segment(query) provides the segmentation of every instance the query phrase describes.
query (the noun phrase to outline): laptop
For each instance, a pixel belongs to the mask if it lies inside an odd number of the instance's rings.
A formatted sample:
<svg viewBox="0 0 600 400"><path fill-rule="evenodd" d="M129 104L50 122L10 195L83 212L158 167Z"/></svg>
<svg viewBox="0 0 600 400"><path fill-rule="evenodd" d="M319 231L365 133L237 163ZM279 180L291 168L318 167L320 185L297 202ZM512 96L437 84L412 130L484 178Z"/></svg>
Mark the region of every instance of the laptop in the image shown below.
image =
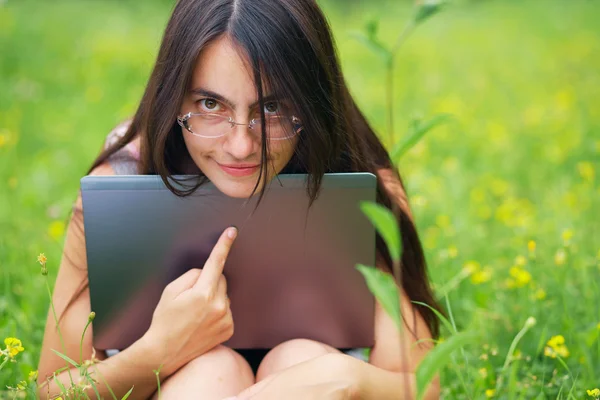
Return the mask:
<svg viewBox="0 0 600 400"><path fill-rule="evenodd" d="M355 269L355 264L375 265L375 230L359 208L360 201L376 201L376 177L369 173L337 173L324 175L319 196L310 207L306 187L307 174L280 175L268 185L262 201L258 204L258 194L249 199L229 198L210 183L203 184L193 195L181 198L169 191L157 175L85 176L81 181L91 308L97 314L93 323L95 349L125 349L142 336L150 326L152 315L165 286L191 268L202 268L224 228L235 225L239 231L224 268L236 333L224 344L235 349L268 349L290 339L303 338L319 341L337 348L371 347L374 343L374 299L361 274Z"/></svg>

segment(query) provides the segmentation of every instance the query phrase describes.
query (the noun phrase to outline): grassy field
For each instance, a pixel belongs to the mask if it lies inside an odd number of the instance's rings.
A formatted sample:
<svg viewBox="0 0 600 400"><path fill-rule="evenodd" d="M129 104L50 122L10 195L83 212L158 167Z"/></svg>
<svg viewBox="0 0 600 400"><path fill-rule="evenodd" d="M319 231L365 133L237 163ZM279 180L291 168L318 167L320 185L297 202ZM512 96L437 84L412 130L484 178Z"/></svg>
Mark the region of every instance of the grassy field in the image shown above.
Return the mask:
<svg viewBox="0 0 600 400"><path fill-rule="evenodd" d="M418 29L398 54L395 76L395 140L401 140L412 119L450 112L454 119L437 128L398 162L408 187L437 295L450 311L458 330L478 331L480 338L460 352L442 369L443 397L455 399L495 397L521 399L588 398L586 391L600 386L600 106L600 31L598 25L600 3L585 0L459 1ZM19 337L25 350L0 372L0 399L12 395L5 386L14 386L36 368L49 301L36 256L45 252L53 283L60 257L66 219L80 181L113 125L134 111L151 68L171 4L167 1L7 1L0 3L0 338ZM361 30L369 19L379 18L381 40L390 46L410 12L408 3L370 1L340 8L340 2L323 4L334 30L344 70L354 96L374 126L387 138L385 118L384 69L377 57L350 36L352 30ZM509 347L530 316L537 320L509 353ZM494 392L502 373L502 389Z"/></svg>

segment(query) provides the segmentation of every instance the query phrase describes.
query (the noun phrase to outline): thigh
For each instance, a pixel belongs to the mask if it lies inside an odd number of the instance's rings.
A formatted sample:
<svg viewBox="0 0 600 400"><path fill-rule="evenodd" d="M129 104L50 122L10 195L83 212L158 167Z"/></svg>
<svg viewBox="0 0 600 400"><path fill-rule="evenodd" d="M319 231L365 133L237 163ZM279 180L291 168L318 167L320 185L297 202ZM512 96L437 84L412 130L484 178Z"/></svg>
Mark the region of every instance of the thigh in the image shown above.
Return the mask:
<svg viewBox="0 0 600 400"><path fill-rule="evenodd" d="M339 353L340 351L330 346L316 341L305 339L295 339L283 343L275 347L265 356L260 365L257 372L256 377L257 382L272 374L302 362L330 353Z"/></svg>
<svg viewBox="0 0 600 400"><path fill-rule="evenodd" d="M250 367L244 358L236 352L224 346L218 346L205 354L193 360L183 367L161 384L161 400L178 399L193 399L220 400L227 397L234 396L255 383L254 376ZM157 393L152 399L158 399Z"/></svg>

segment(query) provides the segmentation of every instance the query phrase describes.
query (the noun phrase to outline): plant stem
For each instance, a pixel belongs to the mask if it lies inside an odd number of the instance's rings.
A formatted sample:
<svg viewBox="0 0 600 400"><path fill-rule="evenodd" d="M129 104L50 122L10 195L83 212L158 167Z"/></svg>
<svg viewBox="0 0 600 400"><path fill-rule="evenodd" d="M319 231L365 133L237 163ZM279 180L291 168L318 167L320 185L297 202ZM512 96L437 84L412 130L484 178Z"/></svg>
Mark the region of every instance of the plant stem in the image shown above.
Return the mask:
<svg viewBox="0 0 600 400"><path fill-rule="evenodd" d="M157 382L157 392L158 400L161 400L161 388L159 375L160 367L159 370L155 371Z"/></svg>
<svg viewBox="0 0 600 400"><path fill-rule="evenodd" d="M91 322L88 318L88 320L87 323L83 331L80 342L80 364L83 364L83 360L82 349L83 342L85 333Z"/></svg>
<svg viewBox="0 0 600 400"><path fill-rule="evenodd" d="M0 370L4 369L3 368L7 363L9 359L8 356L7 355L2 363L1 365L0 363Z"/></svg>
<svg viewBox="0 0 600 400"><path fill-rule="evenodd" d="M386 97L388 109L388 135L389 145L393 147L394 139L394 133L393 114L394 110L393 103L393 74L394 70L393 65L393 56L390 56L390 60L388 62L386 76L387 80L386 87Z"/></svg>
<svg viewBox="0 0 600 400"><path fill-rule="evenodd" d="M394 124L393 117L394 109L393 105L394 91L394 81L393 77L395 64L394 59L397 51L401 45L416 26L416 25L412 19L400 33L396 39L395 43L390 52L389 58L386 64L387 71L386 76L387 83L386 86L386 96L388 112L388 132L390 147L394 142Z"/></svg>
<svg viewBox="0 0 600 400"><path fill-rule="evenodd" d="M448 294L444 294L446 307L448 311L448 315L455 334L459 333L458 332L449 300ZM473 398L473 393L470 393L467 388L468 388L457 364L455 363L456 367L456 371L462 384L465 391L469 399ZM469 372L469 362L463 347L461 345L461 353L465 361L465 366ZM451 359L455 362L454 358Z"/></svg>
<svg viewBox="0 0 600 400"><path fill-rule="evenodd" d="M118 399L112 390L112 389L105 379L104 377L94 363L94 368L95 372L99 375L102 381L105 385L107 388L113 399L114 400L118 400Z"/></svg>
<svg viewBox="0 0 600 400"><path fill-rule="evenodd" d="M514 352L517 345L522 338L531 327L531 325L526 322L521 330L517 334L513 340L510 346L503 366L501 370L497 382L495 395L499 395L500 390L502 386L503 377L506 370L510 362L511 357Z"/></svg>
<svg viewBox="0 0 600 400"><path fill-rule="evenodd" d="M67 355L66 354L66 348L62 334L59 325L59 320L58 320L54 304L52 297L52 292L49 284L47 275L44 275L45 279L45 282L50 301L52 311L55 322L55 327L57 330L62 348L63 354ZM65 361L67 367L67 371L72 387L74 384L73 378L70 369L69 364Z"/></svg>

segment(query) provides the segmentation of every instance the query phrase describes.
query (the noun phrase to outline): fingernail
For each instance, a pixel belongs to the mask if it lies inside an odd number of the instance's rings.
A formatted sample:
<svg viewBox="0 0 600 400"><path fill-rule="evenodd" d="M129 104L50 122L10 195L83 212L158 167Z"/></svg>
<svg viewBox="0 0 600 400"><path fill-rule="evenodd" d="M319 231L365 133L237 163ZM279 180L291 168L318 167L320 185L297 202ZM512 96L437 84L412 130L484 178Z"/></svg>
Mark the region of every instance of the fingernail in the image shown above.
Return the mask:
<svg viewBox="0 0 600 400"><path fill-rule="evenodd" d="M227 234L229 238L234 239L236 237L237 233L237 228L235 227L231 227L230 229L229 227Z"/></svg>

